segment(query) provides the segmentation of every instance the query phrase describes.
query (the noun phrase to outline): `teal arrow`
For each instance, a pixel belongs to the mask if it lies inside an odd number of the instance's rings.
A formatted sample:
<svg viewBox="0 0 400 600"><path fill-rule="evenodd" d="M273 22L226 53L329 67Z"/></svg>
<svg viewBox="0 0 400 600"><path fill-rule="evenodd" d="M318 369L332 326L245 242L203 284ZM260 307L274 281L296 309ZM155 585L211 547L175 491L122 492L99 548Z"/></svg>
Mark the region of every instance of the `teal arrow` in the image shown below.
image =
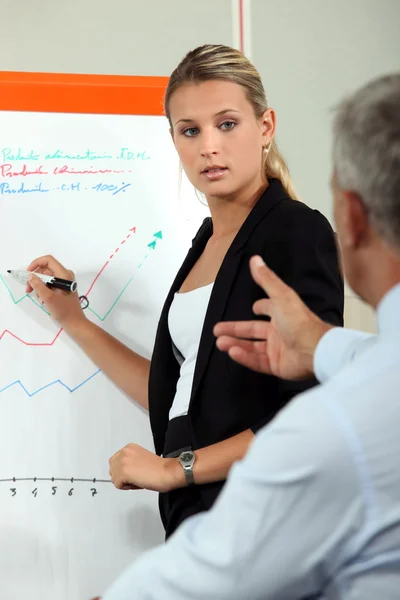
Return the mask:
<svg viewBox="0 0 400 600"><path fill-rule="evenodd" d="M157 240L157 239L161 239L163 238L162 233L162 231L159 231L154 234L153 234L156 239L152 242L148 244L148 247L152 248L154 250L156 246Z"/></svg>

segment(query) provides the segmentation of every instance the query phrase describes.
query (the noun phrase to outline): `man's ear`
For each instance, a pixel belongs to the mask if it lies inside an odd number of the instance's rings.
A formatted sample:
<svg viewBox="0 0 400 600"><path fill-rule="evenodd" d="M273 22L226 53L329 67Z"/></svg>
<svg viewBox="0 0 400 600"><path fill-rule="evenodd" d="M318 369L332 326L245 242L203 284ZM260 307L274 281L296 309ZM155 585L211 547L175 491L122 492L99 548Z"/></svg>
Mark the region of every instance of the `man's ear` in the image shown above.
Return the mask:
<svg viewBox="0 0 400 600"><path fill-rule="evenodd" d="M358 248L363 245L369 236L370 230L367 210L364 203L358 193L350 191L342 191L343 200L340 215L340 222L342 244L352 248Z"/></svg>

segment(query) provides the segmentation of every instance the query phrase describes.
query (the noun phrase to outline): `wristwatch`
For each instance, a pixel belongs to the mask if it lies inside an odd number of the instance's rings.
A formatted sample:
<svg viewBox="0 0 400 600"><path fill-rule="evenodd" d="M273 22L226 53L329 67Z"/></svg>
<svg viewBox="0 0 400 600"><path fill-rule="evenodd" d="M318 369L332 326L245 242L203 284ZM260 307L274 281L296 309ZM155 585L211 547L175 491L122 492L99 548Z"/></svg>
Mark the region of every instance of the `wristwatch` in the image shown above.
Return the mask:
<svg viewBox="0 0 400 600"><path fill-rule="evenodd" d="M195 460L195 455L193 451L182 451L178 458L179 463L182 465L188 485L190 486L195 484L193 472L193 467Z"/></svg>

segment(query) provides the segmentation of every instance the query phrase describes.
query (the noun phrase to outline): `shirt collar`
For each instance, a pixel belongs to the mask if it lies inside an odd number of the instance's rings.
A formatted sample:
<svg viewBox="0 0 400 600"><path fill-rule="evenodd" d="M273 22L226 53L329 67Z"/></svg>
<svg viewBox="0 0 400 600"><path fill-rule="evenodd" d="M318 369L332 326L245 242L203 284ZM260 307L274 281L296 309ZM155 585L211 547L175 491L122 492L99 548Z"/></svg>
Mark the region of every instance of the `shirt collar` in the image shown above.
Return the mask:
<svg viewBox="0 0 400 600"><path fill-rule="evenodd" d="M378 305L377 310L377 316L378 332L386 334L393 333L396 335L400 335L400 283L390 289L385 295Z"/></svg>

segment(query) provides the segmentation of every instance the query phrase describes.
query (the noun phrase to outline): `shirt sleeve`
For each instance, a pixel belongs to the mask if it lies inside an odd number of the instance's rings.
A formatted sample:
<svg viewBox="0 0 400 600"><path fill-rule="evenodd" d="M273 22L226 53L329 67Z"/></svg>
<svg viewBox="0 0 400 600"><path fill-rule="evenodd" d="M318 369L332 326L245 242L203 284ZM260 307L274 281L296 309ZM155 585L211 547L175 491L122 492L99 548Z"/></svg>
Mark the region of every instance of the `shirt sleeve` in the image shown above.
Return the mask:
<svg viewBox="0 0 400 600"><path fill-rule="evenodd" d="M333 377L340 371L352 362L355 358L375 344L377 337L376 335L350 329L335 328L328 331L322 338L317 346L314 356L314 371L318 381L322 383Z"/></svg>
<svg viewBox="0 0 400 600"><path fill-rule="evenodd" d="M148 552L136 561L104 595L103 600L233 600L281 600L312 596L320 591L331 574L325 559L330 555L332 570L337 567L341 545L358 526L360 505L357 499L357 480L346 447L325 411L319 394L312 403L305 396L314 396L317 390L312 390L284 409L272 423L256 436L245 459L234 466L221 494L211 510L189 519L174 533L166 544Z"/></svg>

